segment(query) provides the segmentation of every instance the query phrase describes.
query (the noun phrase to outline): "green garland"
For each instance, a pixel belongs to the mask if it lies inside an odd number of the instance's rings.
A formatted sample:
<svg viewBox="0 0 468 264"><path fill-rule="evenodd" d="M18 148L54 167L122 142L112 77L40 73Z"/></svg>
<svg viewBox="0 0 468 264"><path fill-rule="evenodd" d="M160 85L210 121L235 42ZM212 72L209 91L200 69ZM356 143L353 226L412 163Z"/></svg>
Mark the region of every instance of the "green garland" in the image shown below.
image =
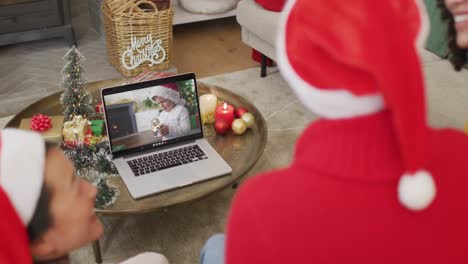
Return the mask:
<svg viewBox="0 0 468 264"><path fill-rule="evenodd" d="M115 187L108 185L107 180L108 178L118 174L116 169L112 162L107 140L103 140L97 143L88 145L82 144L76 146L72 146L65 144L61 144L61 148L68 157L75 165L76 174L84 179L89 181L95 185L98 189L98 193L96 197L95 208L102 209L114 203L116 198L119 193Z"/></svg>

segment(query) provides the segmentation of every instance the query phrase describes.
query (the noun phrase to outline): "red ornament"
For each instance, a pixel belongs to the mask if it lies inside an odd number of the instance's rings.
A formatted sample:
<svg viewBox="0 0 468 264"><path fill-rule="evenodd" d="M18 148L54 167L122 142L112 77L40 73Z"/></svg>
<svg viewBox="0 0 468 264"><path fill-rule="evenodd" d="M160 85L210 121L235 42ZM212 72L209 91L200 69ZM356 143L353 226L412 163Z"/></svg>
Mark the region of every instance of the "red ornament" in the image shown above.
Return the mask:
<svg viewBox="0 0 468 264"><path fill-rule="evenodd" d="M30 124L30 129L36 131L45 131L52 127L51 119L49 116L41 114L37 114L32 117Z"/></svg>
<svg viewBox="0 0 468 264"><path fill-rule="evenodd" d="M241 118L243 114L248 112L248 110L246 108L242 107L238 107L235 112L237 118Z"/></svg>
<svg viewBox="0 0 468 264"><path fill-rule="evenodd" d="M214 124L214 128L217 134L222 135L226 134L229 130L230 129L230 125L226 120L222 119L217 119Z"/></svg>

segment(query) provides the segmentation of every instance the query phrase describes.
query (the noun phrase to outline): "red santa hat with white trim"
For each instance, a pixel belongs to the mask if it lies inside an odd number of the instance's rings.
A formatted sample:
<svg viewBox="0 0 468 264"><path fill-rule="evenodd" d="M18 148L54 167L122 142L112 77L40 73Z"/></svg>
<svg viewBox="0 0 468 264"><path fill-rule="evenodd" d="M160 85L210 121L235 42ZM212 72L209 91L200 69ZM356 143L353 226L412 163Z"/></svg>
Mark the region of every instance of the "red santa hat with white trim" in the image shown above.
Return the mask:
<svg viewBox="0 0 468 264"><path fill-rule="evenodd" d="M387 109L391 112L394 129L397 135L400 152L406 172L399 178L398 189L394 191L403 206L413 211L423 210L431 204L436 194L436 185L430 173L425 169L426 159L427 128L424 89L424 78L418 50L422 48L428 31L427 16L420 0L383 1L367 0L359 0L348 3L338 0L291 0L286 5L283 13L278 39L278 65L283 75L305 106L322 117L335 120L346 119L372 114Z"/></svg>
<svg viewBox="0 0 468 264"><path fill-rule="evenodd" d="M12 129L3 129L0 134L0 186L7 195L16 211L24 226L28 225L32 218L39 198L44 178L45 160L45 143L41 136L37 133L22 130Z"/></svg>
<svg viewBox="0 0 468 264"><path fill-rule="evenodd" d="M26 228L33 216L39 197L43 182L45 161L45 144L42 138L39 134L31 132L13 129L5 129L0 132L0 210L1 214L0 223L0 253L0 263L32 263L32 258L29 248L29 240L27 235Z"/></svg>
<svg viewBox="0 0 468 264"><path fill-rule="evenodd" d="M172 101L176 104L183 104L183 100L181 99L179 90L178 86L174 83L169 83L162 85L153 87L151 91L151 99L155 100L154 99L156 96L171 100Z"/></svg>

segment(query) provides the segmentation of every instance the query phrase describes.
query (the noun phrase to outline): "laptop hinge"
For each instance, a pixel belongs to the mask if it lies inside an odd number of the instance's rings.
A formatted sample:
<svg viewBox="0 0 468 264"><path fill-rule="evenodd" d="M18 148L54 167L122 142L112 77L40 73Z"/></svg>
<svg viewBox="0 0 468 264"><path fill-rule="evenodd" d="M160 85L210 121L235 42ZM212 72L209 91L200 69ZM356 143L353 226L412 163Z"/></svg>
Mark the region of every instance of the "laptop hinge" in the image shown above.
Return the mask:
<svg viewBox="0 0 468 264"><path fill-rule="evenodd" d="M143 155L157 151L159 151L172 148L179 146L188 144L193 143L195 143L196 140L187 140L189 141L185 141L168 145L169 146L163 146L156 148L149 149L147 150L129 154L120 156L114 156L114 159L121 158L127 159L130 158L138 156Z"/></svg>

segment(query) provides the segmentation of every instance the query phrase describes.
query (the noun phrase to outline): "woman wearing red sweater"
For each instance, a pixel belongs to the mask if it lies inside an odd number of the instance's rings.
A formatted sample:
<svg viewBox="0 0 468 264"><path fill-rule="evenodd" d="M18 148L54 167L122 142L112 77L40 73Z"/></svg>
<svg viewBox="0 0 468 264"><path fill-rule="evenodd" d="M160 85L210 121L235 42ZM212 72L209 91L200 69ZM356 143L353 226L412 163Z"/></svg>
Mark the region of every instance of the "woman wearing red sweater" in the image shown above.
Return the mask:
<svg viewBox="0 0 468 264"><path fill-rule="evenodd" d="M468 263L468 176L468 138L460 132L449 129L435 130L427 126L422 66L418 51L424 45L428 27L422 1L416 0L385 1L365 0L346 2L336 0L299 0L288 2L285 8L278 44L279 64L281 72L305 106L322 117L307 128L298 141L293 162L288 168L263 174L248 180L236 194L228 221L225 260L227 264L324 263L426 263Z"/></svg>

